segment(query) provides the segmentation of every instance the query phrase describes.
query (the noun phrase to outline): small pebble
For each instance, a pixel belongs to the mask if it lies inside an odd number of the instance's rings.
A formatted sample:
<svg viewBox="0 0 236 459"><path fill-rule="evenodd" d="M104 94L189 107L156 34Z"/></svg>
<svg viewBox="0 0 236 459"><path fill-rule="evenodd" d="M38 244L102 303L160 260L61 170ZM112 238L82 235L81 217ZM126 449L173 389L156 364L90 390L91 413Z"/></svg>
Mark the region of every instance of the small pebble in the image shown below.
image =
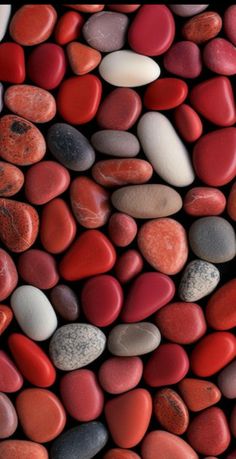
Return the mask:
<svg viewBox="0 0 236 459"><path fill-rule="evenodd" d="M50 301L57 314L59 314L64 320L69 321L76 321L79 316L79 303L78 298L74 291L68 286L63 284L57 284L50 292Z"/></svg>
<svg viewBox="0 0 236 459"><path fill-rule="evenodd" d="M22 187L24 183L24 175L22 171L17 167L12 164L0 161L0 196L3 197L10 197L18 193Z"/></svg>
<svg viewBox="0 0 236 459"><path fill-rule="evenodd" d="M187 429L189 422L189 415L187 407L184 402L178 394L173 390L169 388L165 388L160 390L155 394L153 404L154 414L157 420L162 427L169 432L178 435L182 435Z"/></svg>
<svg viewBox="0 0 236 459"><path fill-rule="evenodd" d="M143 370L143 365L142 361L139 357L136 356L132 357L112 357L105 361L101 366L99 370L99 381L104 390L109 393L115 395L127 392L132 389L136 387L139 383L141 379Z"/></svg>
<svg viewBox="0 0 236 459"><path fill-rule="evenodd" d="M205 10L209 5L205 5L170 5L171 10L177 15L182 17L186 17L193 16Z"/></svg>
<svg viewBox="0 0 236 459"><path fill-rule="evenodd" d="M77 39L81 34L82 27L84 23L84 19L81 14L73 11L69 11L62 15L58 20L55 29L54 34L56 43L60 45L64 45L73 41Z"/></svg>
<svg viewBox="0 0 236 459"><path fill-rule="evenodd" d="M151 178L153 171L152 167L149 162L142 159L108 159L104 161L99 161L93 166L92 170L92 174L95 181L101 185L107 187L114 187L123 185L134 184L141 184L147 182Z"/></svg>
<svg viewBox="0 0 236 459"><path fill-rule="evenodd" d="M103 459L141 459L139 455L132 451L127 449L113 448L114 449L110 449L103 457ZM111 6L113 6L112 4Z"/></svg>
<svg viewBox="0 0 236 459"><path fill-rule="evenodd" d="M6 299L12 292L16 287L18 282L18 273L16 268L15 263L9 254L4 249L0 248L0 302Z"/></svg>
<svg viewBox="0 0 236 459"><path fill-rule="evenodd" d="M227 282L222 286L212 295L207 304L206 309L206 318L211 328L218 330L227 330L236 327L236 313L235 309L236 295L236 279L231 279L233 280Z"/></svg>
<svg viewBox="0 0 236 459"><path fill-rule="evenodd" d="M184 25L182 29L182 35L184 39L192 41L197 44L201 44L217 36L222 28L222 20L219 14L215 12L211 12L209 11L195 16L187 21Z"/></svg>
<svg viewBox="0 0 236 459"><path fill-rule="evenodd" d="M13 318L13 314L11 309L7 306L3 305L0 305L0 337L6 329L7 329L11 322Z"/></svg>
<svg viewBox="0 0 236 459"><path fill-rule="evenodd" d="M195 110L190 106L186 104L182 104L175 109L174 114L174 122L176 127L179 132L181 137L187 142L194 142L202 135L203 127L202 122L199 116Z"/></svg>
<svg viewBox="0 0 236 459"><path fill-rule="evenodd" d="M24 282L29 284L42 290L46 290L54 287L58 283L59 279L56 263L54 257L46 252L38 249L31 249L26 252L20 255L17 266L19 275L20 275Z"/></svg>
<svg viewBox="0 0 236 459"><path fill-rule="evenodd" d="M138 322L140 323L126 324L119 324L114 327L110 332L108 338L108 350L114 355L124 357L140 356L151 352L159 346L161 340L161 336L159 331L157 327L153 324L148 322Z"/></svg>
<svg viewBox="0 0 236 459"><path fill-rule="evenodd" d="M186 267L180 281L179 290L179 295L182 301L194 302L199 300L210 294L214 290L218 284L220 280L220 273L218 269L212 264L201 260L194 260L189 263Z"/></svg>
<svg viewBox="0 0 236 459"><path fill-rule="evenodd" d="M147 109L152 110L168 110L176 107L183 103L187 96L188 90L188 86L183 80L175 78L161 78L148 85L144 95L144 104Z"/></svg>
<svg viewBox="0 0 236 459"><path fill-rule="evenodd" d="M132 279L142 271L143 265L143 261L141 256L139 252L133 249L131 249L124 252L123 252L117 260L117 261L114 268L117 279L122 283L126 283Z"/></svg>
<svg viewBox="0 0 236 459"><path fill-rule="evenodd" d="M13 404L7 395L3 393L0 393L0 438L1 440L7 438L8 438L13 435L16 430L18 422L18 420L16 412Z"/></svg>
<svg viewBox="0 0 236 459"><path fill-rule="evenodd" d="M30 54L28 58L27 67L29 77L35 85L47 90L52 90L59 86L65 74L66 70L66 61L65 54L63 48L56 44L52 43L43 43L42 45L36 46Z"/></svg>
<svg viewBox="0 0 236 459"><path fill-rule="evenodd" d="M234 183L231 188L228 198L227 205L227 210L228 214L232 220L236 221L236 183Z"/></svg>
<svg viewBox="0 0 236 459"><path fill-rule="evenodd" d="M16 11L14 15L11 20L10 25L9 31L11 36L14 41L24 46L33 46L45 41L49 38L52 33L54 27L57 19L57 14L55 10L52 5L48 5L24 5Z"/></svg>
<svg viewBox="0 0 236 459"><path fill-rule="evenodd" d="M100 127L104 129L119 130L127 130L131 128L135 123L139 117L142 109L142 102L140 97L138 93L134 90L130 88L118 88L111 91L100 104L97 114L97 122Z"/></svg>
<svg viewBox="0 0 236 459"><path fill-rule="evenodd" d="M0 80L15 84L20 84L24 82L25 78L25 60L24 51L22 47L16 43L9 42L0 43Z"/></svg>
<svg viewBox="0 0 236 459"><path fill-rule="evenodd" d="M86 41L91 47L103 52L107 53L121 49L125 45L126 34L129 22L128 18L125 14L114 12L110 12L106 11L97 13L89 17L89 18L85 23L83 27L83 35Z"/></svg>
<svg viewBox="0 0 236 459"><path fill-rule="evenodd" d="M183 78L188 78L192 79L197 78L200 74L202 70L201 52L197 44L191 41L186 40L182 41L179 41L173 44L166 54L165 54L163 63L166 70L171 73L179 76Z"/></svg>
<svg viewBox="0 0 236 459"><path fill-rule="evenodd" d="M217 380L219 389L221 390L223 396L229 399L235 399L236 397L236 360L234 360L234 361L224 368L220 373Z"/></svg>
<svg viewBox="0 0 236 459"><path fill-rule="evenodd" d="M139 153L140 149L140 145L137 138L132 133L123 131L115 130L103 130L97 132L93 134L91 138L91 142L94 148L103 154L120 157L134 157Z"/></svg>
<svg viewBox="0 0 236 459"><path fill-rule="evenodd" d="M204 410L209 407L215 404L219 401L221 397L221 393L218 387L213 383L209 381L197 379L190 378L186 378L179 382L178 387L183 398L190 411L196 412Z"/></svg>
<svg viewBox="0 0 236 459"><path fill-rule="evenodd" d="M100 52L95 49L81 43L77 42L72 42L67 45L67 54L70 65L72 70L75 75L85 75L93 70L100 64L102 57Z"/></svg>
<svg viewBox="0 0 236 459"><path fill-rule="evenodd" d="M130 216L124 213L117 212L112 214L109 220L108 227L108 233L111 240L116 246L121 247L126 247L131 244L134 240L137 234L138 228L135 220Z"/></svg>
<svg viewBox="0 0 236 459"><path fill-rule="evenodd" d="M4 351L0 350L0 392L7 393L12 393L16 392L20 390L23 384L23 379L21 374L18 369L10 358Z"/></svg>
<svg viewBox="0 0 236 459"><path fill-rule="evenodd" d="M3 94L4 92L2 83L0 83L0 114L3 108Z"/></svg>
<svg viewBox="0 0 236 459"><path fill-rule="evenodd" d="M219 74L228 76L236 74L236 50L234 46L227 40L223 38L214 38L208 43L206 45L203 51L203 60L207 68L213 72Z"/></svg>
<svg viewBox="0 0 236 459"><path fill-rule="evenodd" d="M219 215L224 211L226 204L226 199L224 194L220 190L216 188L206 187L196 187L189 190L186 194L184 200L183 206L186 213L192 216L200 217L207 216Z"/></svg>

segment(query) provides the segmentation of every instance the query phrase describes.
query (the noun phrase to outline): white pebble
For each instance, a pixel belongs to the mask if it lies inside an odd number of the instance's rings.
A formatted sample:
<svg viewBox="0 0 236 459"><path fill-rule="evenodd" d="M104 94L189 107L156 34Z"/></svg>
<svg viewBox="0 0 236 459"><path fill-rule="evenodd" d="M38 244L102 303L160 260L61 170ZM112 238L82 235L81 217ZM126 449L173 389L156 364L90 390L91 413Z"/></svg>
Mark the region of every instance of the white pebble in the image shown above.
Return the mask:
<svg viewBox="0 0 236 459"><path fill-rule="evenodd" d="M11 10L11 5L0 5L0 42L1 42L5 35L7 30L8 23L10 18Z"/></svg>

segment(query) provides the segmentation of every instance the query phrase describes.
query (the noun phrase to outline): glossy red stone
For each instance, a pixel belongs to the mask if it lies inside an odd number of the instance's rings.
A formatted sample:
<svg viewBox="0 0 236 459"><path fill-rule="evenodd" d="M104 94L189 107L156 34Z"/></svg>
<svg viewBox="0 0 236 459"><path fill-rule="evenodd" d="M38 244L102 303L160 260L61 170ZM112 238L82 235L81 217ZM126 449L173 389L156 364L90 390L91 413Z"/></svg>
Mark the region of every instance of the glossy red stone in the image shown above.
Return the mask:
<svg viewBox="0 0 236 459"><path fill-rule="evenodd" d="M13 362L10 358L4 351L0 350L0 392L7 393L12 393L17 391L20 390L23 384L23 379L21 374Z"/></svg>
<svg viewBox="0 0 236 459"><path fill-rule="evenodd" d="M82 15L78 13L73 11L69 11L62 15L58 21L55 30L55 39L56 43L60 45L64 45L70 42L79 38L83 24L84 24L84 19Z"/></svg>
<svg viewBox="0 0 236 459"><path fill-rule="evenodd" d="M188 91L188 87L186 83L182 80L175 78L160 78L155 81L148 86L145 92L144 97L144 104L148 109L153 110L168 110L174 108L183 103L187 96Z"/></svg>
<svg viewBox="0 0 236 459"><path fill-rule="evenodd" d="M236 5L234 4L232 5L231 5L226 9L224 13L223 20L224 31L228 39L235 45L236 45L236 33L235 29L236 15Z"/></svg>
<svg viewBox="0 0 236 459"><path fill-rule="evenodd" d="M166 344L161 344L153 353L147 362L144 368L144 379L147 384L152 387L159 387L168 385L172 385L177 383L183 379L187 373L189 369L189 361L188 356L186 352L183 347L177 344L172 344L168 343Z"/></svg>
<svg viewBox="0 0 236 459"><path fill-rule="evenodd" d="M16 11L11 21L9 29L10 34L13 40L18 43L24 46L33 46L45 41L49 38L52 33L55 24L57 19L57 13L52 5L40 5L34 4L30 5L24 5Z"/></svg>
<svg viewBox="0 0 236 459"><path fill-rule="evenodd" d="M16 43L9 42L5 42L0 44L0 81L5 81L9 83L19 84L24 82L25 78L25 62L24 51L22 47Z"/></svg>
<svg viewBox="0 0 236 459"><path fill-rule="evenodd" d="M1 336L3 332L7 329L11 322L13 318L13 313L11 309L7 306L0 304L0 336Z"/></svg>
<svg viewBox="0 0 236 459"><path fill-rule="evenodd" d="M42 290L53 288L57 284L59 280L59 276L57 271L56 262L54 258L49 254L41 250L35 249L31 249L26 252L20 255L17 266L19 274L24 281L29 284Z"/></svg>
<svg viewBox="0 0 236 459"><path fill-rule="evenodd" d="M137 225L135 220L130 216L126 214L117 212L118 213L113 213L109 220L108 227L108 233L111 240L116 246L121 247L126 247L132 243L136 236L137 232Z"/></svg>
<svg viewBox="0 0 236 459"><path fill-rule="evenodd" d="M143 159L126 158L124 159L108 159L103 161L99 161L93 166L92 170L92 174L95 181L101 185L107 187L113 187L121 185L136 184L142 184L147 182L151 178L153 171L151 164Z"/></svg>
<svg viewBox="0 0 236 459"><path fill-rule="evenodd" d="M236 326L236 307L235 309L236 301L236 278L231 280L222 286L212 295L207 304L206 309L206 318L211 328L218 330L228 330Z"/></svg>
<svg viewBox="0 0 236 459"><path fill-rule="evenodd" d="M226 199L224 194L219 189L207 187L196 187L189 190L185 196L183 204L183 207L186 213L193 216L203 216L220 215L224 211L226 204Z"/></svg>
<svg viewBox="0 0 236 459"><path fill-rule="evenodd" d="M29 77L36 85L49 90L55 89L61 82L64 76L66 69L66 65L65 54L63 48L56 44L50 43L44 43L34 48L34 49L29 56L27 68Z"/></svg>
<svg viewBox="0 0 236 459"><path fill-rule="evenodd" d="M139 252L133 249L131 249L121 254L121 255L117 260L116 264L115 265L115 270L116 276L121 283L125 283L131 280L132 279L142 271L143 265L143 260Z"/></svg>
<svg viewBox="0 0 236 459"><path fill-rule="evenodd" d="M135 123L139 117L142 107L142 103L141 99L139 95L134 89L128 88L117 88L110 92L102 102L99 107L96 118L98 123L100 127L104 129L121 130L127 130L131 128Z"/></svg>
<svg viewBox="0 0 236 459"><path fill-rule="evenodd" d="M10 295L17 285L18 281L18 276L15 264L13 260L9 254L3 249L0 248L0 302L4 300Z"/></svg>
<svg viewBox="0 0 236 459"><path fill-rule="evenodd" d="M174 122L180 134L184 141L189 142L195 142L202 134L203 128L201 119L193 108L186 104L182 104L174 110Z"/></svg>
<svg viewBox="0 0 236 459"><path fill-rule="evenodd" d="M93 5L92 3L91 5L87 4L72 4L74 5L68 4L64 4L64 6L86 13L95 13L99 12L103 10L105 5L103 4Z"/></svg>
<svg viewBox="0 0 236 459"><path fill-rule="evenodd" d="M75 41L68 43L67 50L67 54L70 65L72 70L75 75L84 75L90 72L96 68L99 64L102 58L101 53L97 50L91 47Z"/></svg>
<svg viewBox="0 0 236 459"><path fill-rule="evenodd" d="M141 359L136 356L131 357L112 357L103 362L99 370L99 381L101 385L105 391L111 394L118 394L126 392L132 389L138 385L142 376L143 368L143 364Z"/></svg>
<svg viewBox="0 0 236 459"><path fill-rule="evenodd" d="M178 387L183 398L188 407L191 411L196 412L201 411L217 403L221 398L221 393L217 386L212 382L200 379L189 378L185 378L179 383Z"/></svg>

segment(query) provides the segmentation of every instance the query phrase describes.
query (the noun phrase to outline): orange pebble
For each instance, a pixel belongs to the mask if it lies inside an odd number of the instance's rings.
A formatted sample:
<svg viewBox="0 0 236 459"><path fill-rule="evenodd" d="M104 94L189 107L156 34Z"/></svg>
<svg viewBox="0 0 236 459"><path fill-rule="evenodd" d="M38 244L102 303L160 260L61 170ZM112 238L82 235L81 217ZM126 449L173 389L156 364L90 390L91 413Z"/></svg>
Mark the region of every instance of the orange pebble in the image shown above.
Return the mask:
<svg viewBox="0 0 236 459"><path fill-rule="evenodd" d="M77 75L82 75L86 74L90 72L98 66L100 62L102 57L100 52L88 46L81 43L75 42L70 42L67 47L67 53L69 61L71 67L73 72Z"/></svg>

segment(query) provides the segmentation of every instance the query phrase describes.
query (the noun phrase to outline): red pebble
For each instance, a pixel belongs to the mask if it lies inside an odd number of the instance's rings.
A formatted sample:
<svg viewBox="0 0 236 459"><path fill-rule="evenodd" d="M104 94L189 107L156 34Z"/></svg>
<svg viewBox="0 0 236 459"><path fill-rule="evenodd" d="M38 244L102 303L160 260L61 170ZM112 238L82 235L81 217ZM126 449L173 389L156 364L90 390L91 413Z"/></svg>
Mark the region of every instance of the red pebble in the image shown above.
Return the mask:
<svg viewBox="0 0 236 459"><path fill-rule="evenodd" d="M233 184L228 197L227 206L227 210L228 214L232 220L236 221L236 183Z"/></svg>
<svg viewBox="0 0 236 459"><path fill-rule="evenodd" d="M0 248L0 302L6 299L12 292L16 287L18 282L18 276L15 264L12 258L11 257L4 249Z"/></svg>
<svg viewBox="0 0 236 459"><path fill-rule="evenodd" d="M0 304L0 336L1 336L3 332L7 329L13 318L13 313L11 309L7 306Z"/></svg>
<svg viewBox="0 0 236 459"><path fill-rule="evenodd" d="M18 262L18 270L19 274L24 281L25 282L38 288L43 290L52 288L58 283L59 279L56 266L56 262L54 258L49 254L41 250L35 249L31 249L26 252L20 255Z"/></svg>
<svg viewBox="0 0 236 459"><path fill-rule="evenodd" d="M219 74L228 76L236 74L236 49L230 42L223 38L214 38L206 45L203 51L203 59L205 64L211 71Z"/></svg>
<svg viewBox="0 0 236 459"><path fill-rule="evenodd" d="M184 378L179 384L179 389L184 400L188 407L191 411L196 412L203 410L215 404L219 401L221 397L221 393L217 386L213 383L209 381L191 378Z"/></svg>
<svg viewBox="0 0 236 459"><path fill-rule="evenodd" d="M19 45L15 43L10 42L0 43L0 81L5 81L10 83L19 84L24 82L25 78L25 61L24 52L23 48Z"/></svg>
<svg viewBox="0 0 236 459"><path fill-rule="evenodd" d="M115 321L119 315L123 301L123 291L118 281L112 275L99 275L101 276L96 276L88 280L83 287L81 295L81 302L84 313L89 322L98 327L104 327L109 325Z"/></svg>
<svg viewBox="0 0 236 459"><path fill-rule="evenodd" d="M56 377L56 372L54 367L45 352L33 341L27 337L21 334L15 333L11 334L8 340L8 344L11 352L21 372L26 379L33 385L40 387L48 387L52 385L55 381Z"/></svg>
<svg viewBox="0 0 236 459"><path fill-rule="evenodd" d="M104 361L99 370L99 379L100 383L104 390L111 394L118 394L126 392L132 389L138 385L142 376L143 368L143 364L141 359L136 356L131 357L113 357L109 359Z"/></svg>
<svg viewBox="0 0 236 459"><path fill-rule="evenodd" d="M137 225L135 220L130 216L126 214L117 212L112 214L109 221L108 226L108 233L110 238L115 245L119 247L126 247L130 245L136 236L137 232Z"/></svg>
<svg viewBox="0 0 236 459"><path fill-rule="evenodd" d="M118 259L115 266L115 272L118 279L121 283L125 283L129 281L141 272L143 267L143 260L141 256L138 251L134 250L129 250L125 252L118 258Z"/></svg>
<svg viewBox="0 0 236 459"><path fill-rule="evenodd" d="M154 415L161 426L166 430L174 434L178 435L182 435L187 429L189 422L189 413L187 407L182 399L177 392L170 388L164 388L159 390L158 390L154 397L153 404Z"/></svg>
<svg viewBox="0 0 236 459"><path fill-rule="evenodd" d="M188 372L189 368L189 361L188 356L186 352L182 346L175 344L167 343L169 344L162 344L154 351L152 355L147 362L144 369L144 377L146 384L152 387L157 387L175 384L182 380Z"/></svg>
<svg viewBox="0 0 236 459"><path fill-rule="evenodd" d="M23 379L21 374L15 365L12 361L4 351L0 350L0 392L7 393L12 393L17 391L20 390L23 384Z"/></svg>
<svg viewBox="0 0 236 459"><path fill-rule="evenodd" d="M28 76L36 85L49 90L56 88L61 82L64 76L66 69L66 63L65 54L62 48L56 44L50 43L45 43L36 47L31 53L28 59Z"/></svg>
<svg viewBox="0 0 236 459"><path fill-rule="evenodd" d="M236 5L234 4L233 4L226 9L224 14L223 21L224 31L228 39L235 45L236 45L236 31L235 27L236 19Z"/></svg>
<svg viewBox="0 0 236 459"><path fill-rule="evenodd" d="M142 109L142 104L141 99L139 95L134 89L128 88L117 88L110 92L102 102L99 107L97 114L97 121L100 127L104 129L121 130L127 130L131 128L135 123L139 117Z"/></svg>
<svg viewBox="0 0 236 459"><path fill-rule="evenodd" d="M193 88L190 94L190 99L191 103L196 110L208 120L213 123L220 126L230 126L234 124L236 119L236 114L234 96L232 86L230 80L226 77L215 77L200 83Z"/></svg>
<svg viewBox="0 0 236 459"><path fill-rule="evenodd" d="M196 173L201 180L208 185L218 187L228 183L236 176L236 128L232 127L215 130L201 137L195 145L193 153L193 162Z"/></svg>
<svg viewBox="0 0 236 459"><path fill-rule="evenodd" d="M194 374L200 377L208 377L216 373L227 365L236 355L236 341L234 335L228 332L216 332L205 336L197 343L192 352L190 360L192 370Z"/></svg>
<svg viewBox="0 0 236 459"><path fill-rule="evenodd" d="M148 85L144 95L144 104L148 109L153 110L168 110L174 108L183 103L187 96L188 91L188 87L186 83L182 80L175 78L162 78L156 80L152 83Z"/></svg>
<svg viewBox="0 0 236 459"><path fill-rule="evenodd" d="M187 41L180 41L172 45L172 46L164 56L164 65L165 69L169 72L177 75L184 78L195 78L199 76L202 69L201 56L199 47L195 43L185 40Z"/></svg>
<svg viewBox="0 0 236 459"><path fill-rule="evenodd" d="M207 187L196 187L189 190L185 196L183 204L183 207L186 213L193 216L206 216L217 215L221 214L224 210L226 205L226 199L223 193L219 189Z"/></svg>
<svg viewBox="0 0 236 459"><path fill-rule="evenodd" d="M146 183L150 179L153 173L152 167L150 163L142 159L127 158L125 159L114 159L99 161L94 165L92 169L92 173L94 180L98 183L103 186L109 187L113 187L121 185L135 184L139 184Z"/></svg>
<svg viewBox="0 0 236 459"><path fill-rule="evenodd" d="M102 85L100 79L94 75L88 74L89 75L78 76L69 78L62 83L58 93L57 100L58 110L63 119L64 119L71 124L83 124L92 120L96 114L100 102L102 90Z"/></svg>
<svg viewBox="0 0 236 459"><path fill-rule="evenodd" d="M94 420L101 415L103 409L104 399L103 391L99 385L95 373L87 369L82 369L70 372L63 376L60 382L60 390L61 398L65 408L72 417L81 422L86 422Z"/></svg>
<svg viewBox="0 0 236 459"><path fill-rule="evenodd" d="M124 13L131 13L137 10L141 5L139 4L113 4L111 5L107 5L110 10L119 12Z"/></svg>
<svg viewBox="0 0 236 459"><path fill-rule="evenodd" d="M174 121L177 128L182 138L187 142L195 142L202 134L203 129L202 122L200 118L193 108L186 104L182 104L174 110Z"/></svg>
<svg viewBox="0 0 236 459"><path fill-rule="evenodd" d="M55 41L60 45L64 45L72 41L77 39L80 35L84 22L84 18L79 13L72 11L70 11L61 16L57 23L55 30Z"/></svg>
<svg viewBox="0 0 236 459"><path fill-rule="evenodd" d="M212 295L207 304L206 311L206 318L211 328L218 330L227 330L236 327L236 279L233 279L225 284L221 287Z"/></svg>
<svg viewBox="0 0 236 459"><path fill-rule="evenodd" d="M149 56L157 56L166 52L173 42L175 33L175 24L173 16L168 7L164 5L143 5L138 11L129 29L128 40L130 46L135 52Z"/></svg>
<svg viewBox="0 0 236 459"><path fill-rule="evenodd" d="M64 6L74 9L78 11L79 11L87 13L95 13L99 12L103 10L105 5L101 4L96 5L80 4L72 4L74 5L68 4L64 4Z"/></svg>

